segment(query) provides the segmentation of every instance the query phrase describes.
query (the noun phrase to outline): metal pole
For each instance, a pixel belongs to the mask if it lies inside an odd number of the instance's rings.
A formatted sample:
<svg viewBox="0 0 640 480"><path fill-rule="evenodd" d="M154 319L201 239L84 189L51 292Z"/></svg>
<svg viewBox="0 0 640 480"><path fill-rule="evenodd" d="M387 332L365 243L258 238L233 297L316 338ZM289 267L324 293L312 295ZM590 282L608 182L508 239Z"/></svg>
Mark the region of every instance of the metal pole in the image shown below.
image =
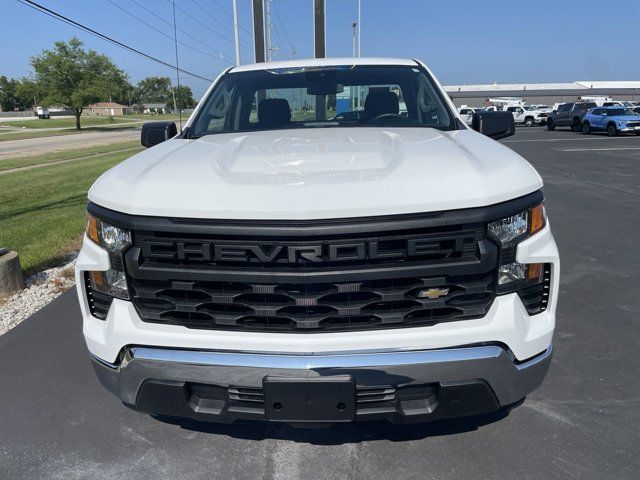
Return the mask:
<svg viewBox="0 0 640 480"><path fill-rule="evenodd" d="M272 25L271 26L270 0L265 0L265 8L266 30L266 41L267 61L270 62L273 60L273 52L271 31Z"/></svg>
<svg viewBox="0 0 640 480"><path fill-rule="evenodd" d="M180 79L179 70L178 53L177 32L176 21L175 4L175 0L172 1L173 13L174 39L175 50L176 68L177 81L178 97L178 103L180 99ZM179 117L179 122L180 132L182 135L182 123L181 108L178 109ZM173 92L174 110L177 108L176 97L174 88Z"/></svg>
<svg viewBox="0 0 640 480"><path fill-rule="evenodd" d="M238 15L237 8L237 0L233 0L233 9L234 31L235 50L236 60L236 65L240 65L240 58L239 35Z"/></svg>
<svg viewBox="0 0 640 480"><path fill-rule="evenodd" d="M358 0L358 8L357 29L357 56L360 57L361 55L361 0Z"/></svg>
<svg viewBox="0 0 640 480"><path fill-rule="evenodd" d="M353 57L356 57L356 34L357 22L353 22L352 26L353 30L353 44L352 48L353 52Z"/></svg>

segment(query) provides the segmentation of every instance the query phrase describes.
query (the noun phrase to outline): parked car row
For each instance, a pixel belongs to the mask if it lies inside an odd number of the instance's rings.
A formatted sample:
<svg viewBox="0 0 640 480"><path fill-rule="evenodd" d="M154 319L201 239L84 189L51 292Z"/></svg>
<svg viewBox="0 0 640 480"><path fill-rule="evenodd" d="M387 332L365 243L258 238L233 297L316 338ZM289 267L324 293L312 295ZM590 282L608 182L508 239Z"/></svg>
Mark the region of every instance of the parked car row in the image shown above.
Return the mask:
<svg viewBox="0 0 640 480"><path fill-rule="evenodd" d="M508 97L488 99L492 106L472 107L463 104L458 110L461 119L471 126L474 113L485 111L507 111L513 114L515 123L526 126L545 125L549 131L553 131L557 127L569 127L573 131L588 134L594 131L605 131L611 136L623 133L635 133L640 135L640 106L638 102L614 100L609 97L582 97L578 102L556 103L553 107L537 104L527 105L525 101L519 98Z"/></svg>
<svg viewBox="0 0 640 480"><path fill-rule="evenodd" d="M615 136L624 133L634 133L640 136L640 106L634 105L630 102L604 102L602 106L598 106L595 102L577 102L562 104L555 110L550 113L547 122L547 129L552 132L557 127L570 127L572 131L590 134L595 131L604 131L610 136ZM620 103L631 103L631 105L620 105Z"/></svg>
<svg viewBox="0 0 640 480"><path fill-rule="evenodd" d="M483 107L469 107L464 105L459 108L458 112L462 118L467 124L471 125L473 114L480 111L507 111L513 114L515 123L520 125L531 126L537 125L544 126L548 116L552 109L547 105L527 105L523 99L515 98L496 98L489 100L492 105Z"/></svg>

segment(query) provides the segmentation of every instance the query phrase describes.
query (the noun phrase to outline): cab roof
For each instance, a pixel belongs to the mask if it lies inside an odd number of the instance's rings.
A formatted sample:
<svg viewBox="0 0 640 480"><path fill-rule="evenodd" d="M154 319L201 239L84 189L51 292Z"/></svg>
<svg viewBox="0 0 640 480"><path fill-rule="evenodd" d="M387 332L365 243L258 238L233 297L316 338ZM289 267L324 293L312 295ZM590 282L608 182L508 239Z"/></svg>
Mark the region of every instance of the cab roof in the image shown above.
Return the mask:
<svg viewBox="0 0 640 480"><path fill-rule="evenodd" d="M234 67L229 70L230 73L250 71L280 69L311 67L335 66L354 65L391 65L418 66L417 60L398 58L378 58L374 57L366 58L354 58L348 57L345 58L302 59L248 64Z"/></svg>

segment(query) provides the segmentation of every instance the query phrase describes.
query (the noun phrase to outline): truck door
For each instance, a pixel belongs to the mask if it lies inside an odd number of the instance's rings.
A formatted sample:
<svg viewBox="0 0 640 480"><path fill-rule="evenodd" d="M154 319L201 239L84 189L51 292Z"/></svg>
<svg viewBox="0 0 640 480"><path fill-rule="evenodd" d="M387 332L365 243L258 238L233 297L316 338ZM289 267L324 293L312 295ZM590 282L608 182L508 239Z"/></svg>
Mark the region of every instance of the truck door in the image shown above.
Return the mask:
<svg viewBox="0 0 640 480"><path fill-rule="evenodd" d="M559 107L557 112L556 123L557 126L566 126L570 125L570 118L571 110L574 104L564 104Z"/></svg>
<svg viewBox="0 0 640 480"><path fill-rule="evenodd" d="M508 106L507 111L512 113L515 123L522 123L524 120L524 111L525 110L520 107L509 107Z"/></svg>

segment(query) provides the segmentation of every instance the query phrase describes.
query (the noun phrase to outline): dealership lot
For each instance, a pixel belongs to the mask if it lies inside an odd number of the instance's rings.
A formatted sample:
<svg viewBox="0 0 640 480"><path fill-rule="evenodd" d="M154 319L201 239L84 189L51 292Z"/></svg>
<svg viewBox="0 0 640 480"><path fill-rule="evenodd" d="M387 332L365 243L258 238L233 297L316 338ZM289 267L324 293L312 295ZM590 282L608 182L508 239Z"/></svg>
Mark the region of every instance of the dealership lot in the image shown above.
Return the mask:
<svg viewBox="0 0 640 480"><path fill-rule="evenodd" d="M515 136L502 141L533 163L545 180L546 205L561 254L562 276L553 365L543 385L509 415L405 427L382 424L363 424L308 430L279 425L245 424L226 426L163 422L127 409L103 390L93 374L81 333L81 319L74 291L67 293L0 339L0 478L152 478L407 478L636 479L640 470L637 446L640 442L640 384L638 377L640 326L639 224L640 198L640 137L585 136L565 130L548 131L537 128L519 128Z"/></svg>

